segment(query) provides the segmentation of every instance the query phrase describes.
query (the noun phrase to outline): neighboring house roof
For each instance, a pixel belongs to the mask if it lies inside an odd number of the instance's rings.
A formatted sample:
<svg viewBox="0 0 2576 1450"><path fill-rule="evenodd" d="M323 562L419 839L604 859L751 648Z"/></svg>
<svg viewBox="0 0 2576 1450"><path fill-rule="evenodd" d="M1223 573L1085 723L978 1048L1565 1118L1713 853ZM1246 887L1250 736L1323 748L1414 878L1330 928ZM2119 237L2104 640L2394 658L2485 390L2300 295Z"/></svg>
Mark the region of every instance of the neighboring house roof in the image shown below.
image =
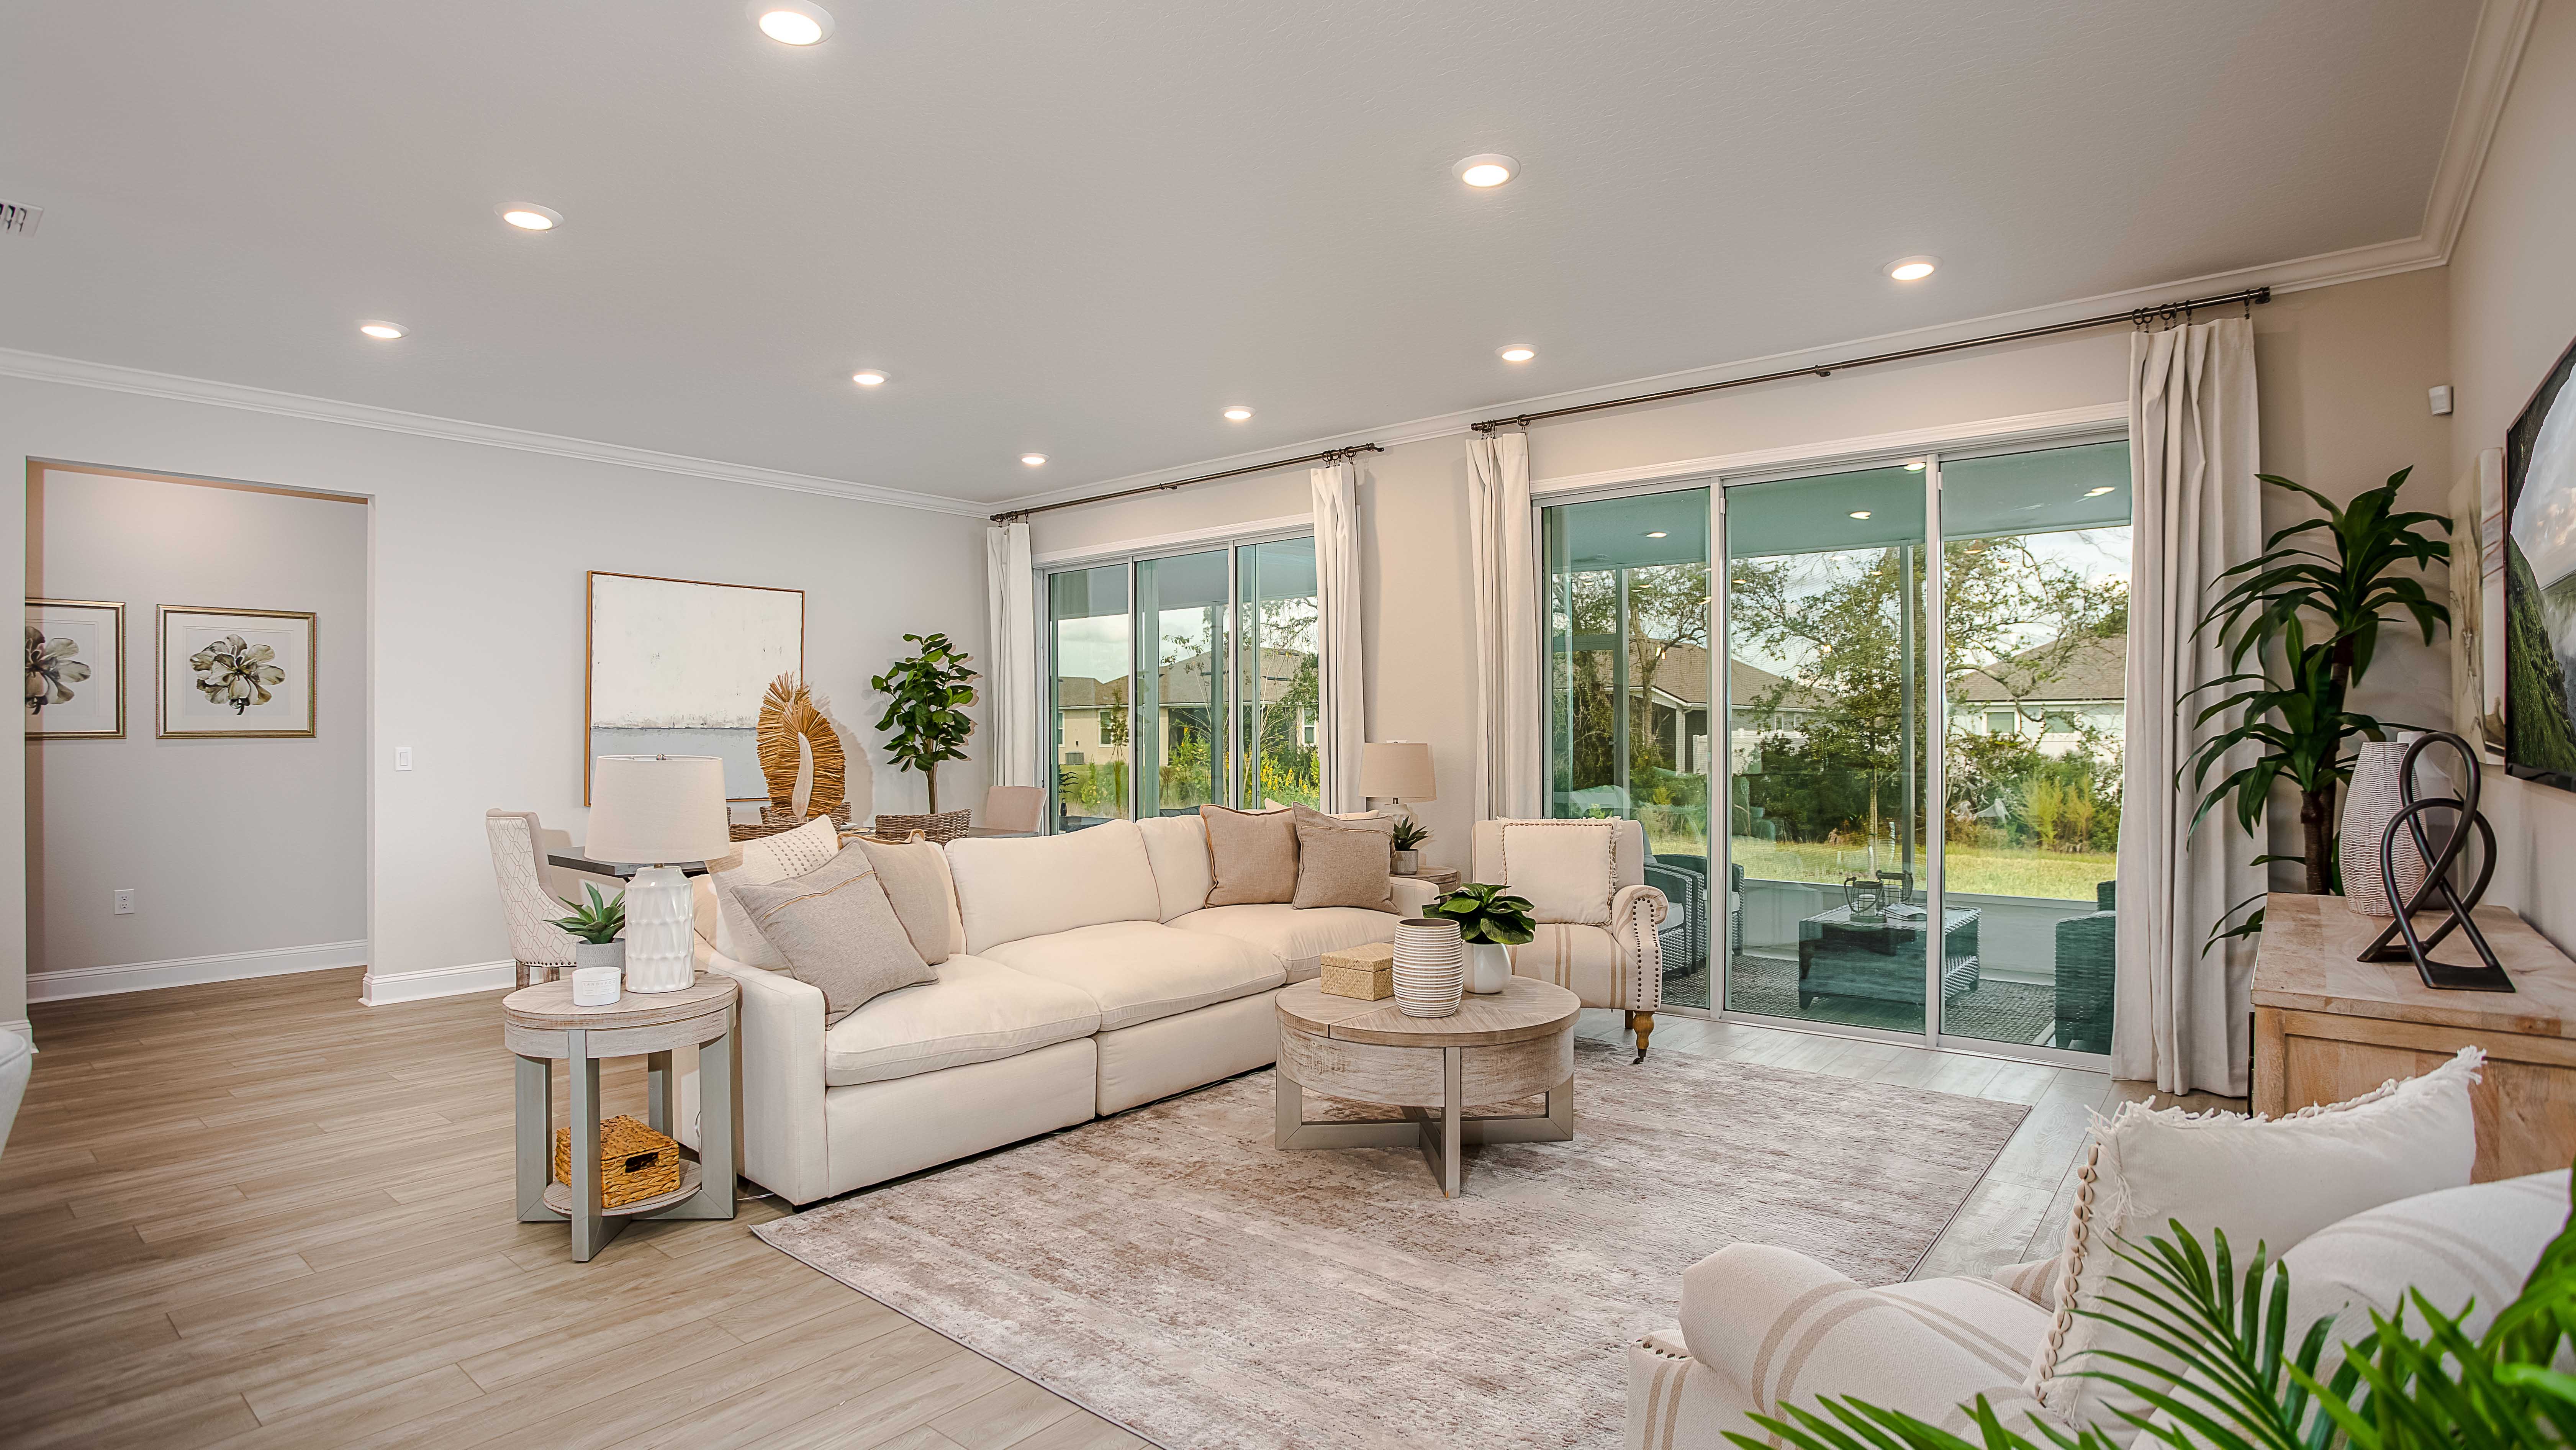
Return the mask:
<svg viewBox="0 0 2576 1450"><path fill-rule="evenodd" d="M2001 678L1982 669L1965 672L1953 688L1952 699L1963 702L2056 704L2117 701L2125 698L2126 638L2096 636L2079 641L2065 660L2045 679L2016 693L2012 686L2030 681L2032 668L2011 668L2016 663L2034 664L2054 645L2042 646L2018 653L1996 666Z"/></svg>
<svg viewBox="0 0 2576 1450"><path fill-rule="evenodd" d="M1203 706L1209 702L1208 655L1202 653L1165 665L1158 674L1159 700L1163 706ZM1080 676L1062 676L1057 683L1057 705L1059 709L1112 708L1127 704L1129 680L1125 676L1102 681ZM1284 699L1311 655L1298 651L1265 647L1261 652L1262 694L1264 704L1275 704Z"/></svg>

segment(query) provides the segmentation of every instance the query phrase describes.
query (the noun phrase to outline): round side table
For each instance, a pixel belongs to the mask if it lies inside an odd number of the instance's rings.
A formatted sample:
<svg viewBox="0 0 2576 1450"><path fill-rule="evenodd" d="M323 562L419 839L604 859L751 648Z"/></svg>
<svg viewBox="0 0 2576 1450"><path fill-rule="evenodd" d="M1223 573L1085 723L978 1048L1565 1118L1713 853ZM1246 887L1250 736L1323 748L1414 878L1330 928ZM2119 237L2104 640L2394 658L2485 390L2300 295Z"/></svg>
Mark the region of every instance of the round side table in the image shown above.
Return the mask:
<svg viewBox="0 0 2576 1450"><path fill-rule="evenodd" d="M503 998L505 1044L516 1057L516 1202L519 1222L569 1221L572 1259L590 1261L632 1219L732 1219L738 1162L734 1107L734 1014L740 988L729 977L701 972L690 987L672 993L626 993L610 1006L574 1006L569 980L559 980L522 988ZM600 1137L599 1063L604 1057L646 1056L649 1127L672 1135L676 1091L671 1052L685 1046L699 1047L699 1162L684 1163L682 1183L675 1192L603 1210L597 1145ZM551 1077L555 1060L567 1062L572 1142L569 1186L549 1183L553 1131Z"/></svg>

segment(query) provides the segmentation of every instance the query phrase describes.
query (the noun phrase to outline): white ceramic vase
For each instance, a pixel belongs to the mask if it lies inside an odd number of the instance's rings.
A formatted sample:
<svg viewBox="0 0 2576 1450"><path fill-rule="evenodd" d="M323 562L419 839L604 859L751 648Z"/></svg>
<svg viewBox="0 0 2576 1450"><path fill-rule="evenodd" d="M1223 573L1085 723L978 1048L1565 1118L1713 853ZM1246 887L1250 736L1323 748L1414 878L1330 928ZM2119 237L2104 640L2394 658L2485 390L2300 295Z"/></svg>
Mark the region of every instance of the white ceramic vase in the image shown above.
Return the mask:
<svg viewBox="0 0 2576 1450"><path fill-rule="evenodd" d="M2411 735L2389 742L2363 742L2348 786L2338 841L2338 858L2347 905L2357 915L2386 919L2393 916L2381 870L2380 847L2387 825L2404 806L2399 767ZM2426 864L2407 831L2402 830L2391 855L2400 899L2410 899L2425 879ZM2419 758L2417 772L2420 793L2428 797L2448 794L2448 781L2427 757ZM2437 826L2442 818L2437 814L2428 826Z"/></svg>
<svg viewBox="0 0 2576 1450"><path fill-rule="evenodd" d="M1477 943L1469 946L1470 970L1466 991L1487 995L1501 993L1512 977L1510 947L1491 943Z"/></svg>
<svg viewBox="0 0 2576 1450"><path fill-rule="evenodd" d="M1464 986L1466 951L1456 921L1420 918L1400 921L1395 937L1392 972L1394 993L1400 1011L1409 1016L1429 1018L1444 1017L1456 1013Z"/></svg>

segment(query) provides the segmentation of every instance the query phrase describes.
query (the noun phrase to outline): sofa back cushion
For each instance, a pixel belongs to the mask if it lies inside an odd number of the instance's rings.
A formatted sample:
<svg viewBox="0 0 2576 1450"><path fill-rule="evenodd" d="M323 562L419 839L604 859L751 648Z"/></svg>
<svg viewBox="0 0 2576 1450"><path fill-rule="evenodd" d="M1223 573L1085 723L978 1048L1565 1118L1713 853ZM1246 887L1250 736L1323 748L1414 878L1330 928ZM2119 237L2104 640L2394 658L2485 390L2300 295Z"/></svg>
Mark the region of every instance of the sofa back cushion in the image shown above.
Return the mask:
<svg viewBox="0 0 2576 1450"><path fill-rule="evenodd" d="M1173 816L1159 816L1137 822L1152 869L1160 904L1160 920L1167 923L1178 917L1203 908L1213 884L1206 826L1197 814Z"/></svg>
<svg viewBox="0 0 2576 1450"><path fill-rule="evenodd" d="M1136 823L1115 821L1054 836L955 840L946 847L969 952L979 954L1000 943L1111 922L1162 920L1155 876Z"/></svg>
<svg viewBox="0 0 2576 1450"><path fill-rule="evenodd" d="M1199 808L1208 837L1213 884L1204 904L1210 906L1291 902L1295 894L1298 844L1294 810L1243 811L1205 804Z"/></svg>

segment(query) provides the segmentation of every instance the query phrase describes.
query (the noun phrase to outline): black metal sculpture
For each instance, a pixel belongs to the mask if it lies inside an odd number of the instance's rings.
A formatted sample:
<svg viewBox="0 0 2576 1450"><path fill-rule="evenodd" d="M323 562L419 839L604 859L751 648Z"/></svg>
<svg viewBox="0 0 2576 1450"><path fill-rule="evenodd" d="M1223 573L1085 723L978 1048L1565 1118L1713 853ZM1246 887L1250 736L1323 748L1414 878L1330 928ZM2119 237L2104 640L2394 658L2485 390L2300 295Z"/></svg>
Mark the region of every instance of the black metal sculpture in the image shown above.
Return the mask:
<svg viewBox="0 0 2576 1450"><path fill-rule="evenodd" d="M2427 986L2438 989L2507 992L2516 991L2473 919L2472 912L2492 877L2496 854L2494 831L2477 811L2480 788L2479 761L2472 747L2458 735L2436 731L2422 734L2403 753L2398 770L2401 807L2384 827L2379 844L2379 887L2390 903L2395 919L2358 957L2364 961L2399 961L2398 939ZM2414 771L2423 750L2437 743L2447 745L2460 757L2460 796L2418 797ZM2396 871L2396 846L2400 829L2406 831L2427 872L2410 900L2401 900ZM2466 966L2434 961L2429 953L2457 928L2484 965ZM2481 842L2476 878L2464 894L2452 883L2453 869L2467 846L2473 828ZM2428 938L2419 935L2411 916L2433 906L2437 896L2447 909L2448 917ZM2427 815L2449 812L2449 827L2436 846L2427 828ZM2346 882L2348 892L2361 884Z"/></svg>

